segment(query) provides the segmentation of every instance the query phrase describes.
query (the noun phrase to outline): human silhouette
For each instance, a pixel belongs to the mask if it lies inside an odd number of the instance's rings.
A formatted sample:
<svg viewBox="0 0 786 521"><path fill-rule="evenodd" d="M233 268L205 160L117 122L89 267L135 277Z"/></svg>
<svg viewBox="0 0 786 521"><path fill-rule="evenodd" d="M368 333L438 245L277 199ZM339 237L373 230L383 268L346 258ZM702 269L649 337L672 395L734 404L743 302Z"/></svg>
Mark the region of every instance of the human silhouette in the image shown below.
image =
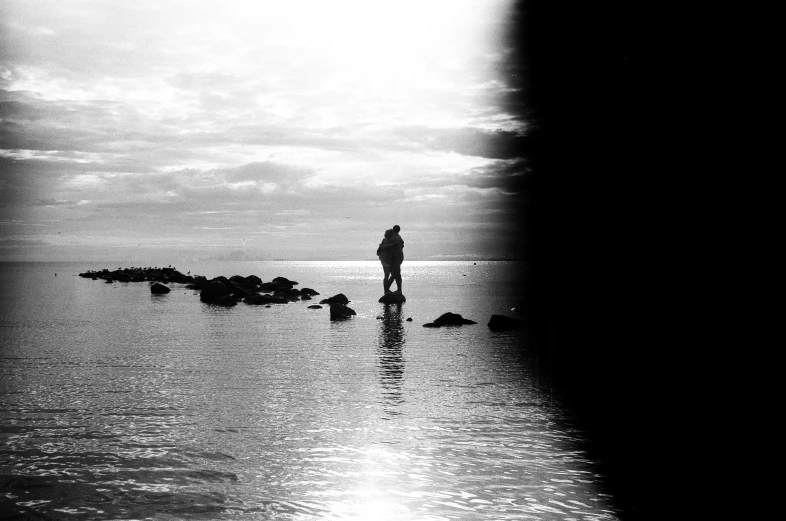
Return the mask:
<svg viewBox="0 0 786 521"><path fill-rule="evenodd" d="M404 241L400 234L400 225L395 225L392 229L393 234L382 243L378 249L378 254L382 252L390 252L390 275L385 282L385 294L388 294L394 280L397 285L397 289L395 293L401 295L402 291L401 265L404 259L403 251Z"/></svg>

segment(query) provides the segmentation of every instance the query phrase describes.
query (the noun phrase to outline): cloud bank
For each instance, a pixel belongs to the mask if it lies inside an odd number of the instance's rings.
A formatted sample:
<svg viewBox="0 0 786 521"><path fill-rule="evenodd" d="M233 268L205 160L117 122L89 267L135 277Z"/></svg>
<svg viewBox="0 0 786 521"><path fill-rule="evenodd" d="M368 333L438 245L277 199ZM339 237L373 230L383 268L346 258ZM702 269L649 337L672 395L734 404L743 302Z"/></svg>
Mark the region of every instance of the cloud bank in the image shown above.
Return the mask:
<svg viewBox="0 0 786 521"><path fill-rule="evenodd" d="M521 156L526 123L510 101L522 87L511 50L505 45L512 1L402 2L390 7L374 2L154 2L110 3L87 0L79 2L7 2L0 18L0 259L119 258L130 250L192 258L221 258L227 250L243 252L245 258L372 259L383 230L398 222L407 238L409 258L492 258L516 252L524 239L510 222L525 194L526 165Z"/></svg>

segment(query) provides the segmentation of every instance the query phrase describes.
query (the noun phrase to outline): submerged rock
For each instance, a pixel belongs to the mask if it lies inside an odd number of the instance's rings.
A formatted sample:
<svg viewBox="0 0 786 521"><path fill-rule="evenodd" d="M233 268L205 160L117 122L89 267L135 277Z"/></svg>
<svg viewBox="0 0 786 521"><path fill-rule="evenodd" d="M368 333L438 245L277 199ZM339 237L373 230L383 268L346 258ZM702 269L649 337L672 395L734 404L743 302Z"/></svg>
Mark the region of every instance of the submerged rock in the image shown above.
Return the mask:
<svg viewBox="0 0 786 521"><path fill-rule="evenodd" d="M156 294L166 294L170 292L170 288L159 283L154 283L151 287L151 293Z"/></svg>
<svg viewBox="0 0 786 521"><path fill-rule="evenodd" d="M309 308L307 309L321 309L324 307L320 305L311 305L307 307Z"/></svg>
<svg viewBox="0 0 786 521"><path fill-rule="evenodd" d="M477 322L464 318L459 314L455 314L451 312L447 312L432 322L431 323L423 324L423 327L429 327L431 328L447 326L459 326L464 325L477 324Z"/></svg>
<svg viewBox="0 0 786 521"><path fill-rule="evenodd" d="M519 329L523 327L523 322L508 316L502 315L492 315L488 323L488 327L493 330L501 331L502 330L512 330Z"/></svg>
<svg viewBox="0 0 786 521"><path fill-rule="evenodd" d="M382 296L377 302L384 303L399 303L406 302L406 298L403 294L395 293L389 293Z"/></svg>
<svg viewBox="0 0 786 521"><path fill-rule="evenodd" d="M340 304L347 305L350 301L344 294L340 293L331 297L320 301L320 304Z"/></svg>
<svg viewBox="0 0 786 521"><path fill-rule="evenodd" d="M337 303L330 303L330 319L333 320L345 319L357 314L353 309L352 309L343 304Z"/></svg>

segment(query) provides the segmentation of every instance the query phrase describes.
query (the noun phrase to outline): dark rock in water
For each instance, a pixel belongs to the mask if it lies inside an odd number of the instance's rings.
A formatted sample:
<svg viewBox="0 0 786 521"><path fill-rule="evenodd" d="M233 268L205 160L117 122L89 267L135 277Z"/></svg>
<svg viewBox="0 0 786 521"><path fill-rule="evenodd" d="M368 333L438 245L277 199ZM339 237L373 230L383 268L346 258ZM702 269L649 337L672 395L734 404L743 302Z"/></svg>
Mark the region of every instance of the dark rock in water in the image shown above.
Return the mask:
<svg viewBox="0 0 786 521"><path fill-rule="evenodd" d="M197 276L192 283L187 286L190 289L201 290L205 288L210 282L203 276Z"/></svg>
<svg viewBox="0 0 786 521"><path fill-rule="evenodd" d="M523 325L522 321L503 315L492 315L488 324L488 327L493 330L511 330L520 329Z"/></svg>
<svg viewBox="0 0 786 521"><path fill-rule="evenodd" d="M165 294L171 292L170 288L159 283L154 283L151 287L151 293L156 294Z"/></svg>
<svg viewBox="0 0 786 521"><path fill-rule="evenodd" d="M423 327L432 327L455 326L474 324L477 324L477 322L468 319L464 319L460 314L456 314L449 312L447 312L435 320L431 323L424 324Z"/></svg>
<svg viewBox="0 0 786 521"><path fill-rule="evenodd" d="M120 270L116 270L110 274L112 279L113 279L120 282L128 282L132 279L131 278L128 274Z"/></svg>
<svg viewBox="0 0 786 521"><path fill-rule="evenodd" d="M272 280L272 282L275 286L276 290L289 290L293 288L293 286L297 285L300 283L284 278L286 277L277 277Z"/></svg>
<svg viewBox="0 0 786 521"><path fill-rule="evenodd" d="M231 307L237 305L237 299L233 295L227 294L215 300L210 303L212 305L227 307Z"/></svg>
<svg viewBox="0 0 786 521"><path fill-rule="evenodd" d="M253 305L263 305L268 304L272 302L272 298L269 294L262 295L256 294L248 297L243 300L246 304Z"/></svg>
<svg viewBox="0 0 786 521"><path fill-rule="evenodd" d="M245 277L244 281L245 285L243 285L244 288L255 287L261 284L263 282L262 281L258 276L254 275L250 275L246 277Z"/></svg>
<svg viewBox="0 0 786 521"><path fill-rule="evenodd" d="M272 292L276 291L277 287L275 283L271 282L267 282L263 283L258 286L258 290L262 292Z"/></svg>
<svg viewBox="0 0 786 521"><path fill-rule="evenodd" d="M301 291L301 295L318 296L320 293L311 288L303 288L299 291Z"/></svg>
<svg viewBox="0 0 786 521"><path fill-rule="evenodd" d="M222 281L232 295L236 297L239 301L240 300L244 299L252 295L252 293L247 291L230 281Z"/></svg>
<svg viewBox="0 0 786 521"><path fill-rule="evenodd" d="M345 319L351 317L352 315L356 315L356 312L352 309L343 304L337 303L330 303L330 319L333 320Z"/></svg>
<svg viewBox="0 0 786 521"><path fill-rule="evenodd" d="M402 294L394 293L389 293L382 296L377 302L384 303L401 303L406 301L406 297Z"/></svg>
<svg viewBox="0 0 786 521"><path fill-rule="evenodd" d="M213 279L201 291L200 296L200 300L205 303L211 303L222 297L230 294L230 292L226 285L220 280Z"/></svg>
<svg viewBox="0 0 786 521"><path fill-rule="evenodd" d="M307 307L309 308L307 309L321 309L324 307L320 305L312 305Z"/></svg>
<svg viewBox="0 0 786 521"><path fill-rule="evenodd" d="M327 299L323 299L319 304L341 304L345 305L350 302L344 294L340 293L334 296Z"/></svg>
<svg viewBox="0 0 786 521"><path fill-rule="evenodd" d="M257 285L261 283L261 279L253 275L245 277L239 275L235 275L231 277L230 276L229 281L236 285L237 287L245 289L253 289L257 287Z"/></svg>
<svg viewBox="0 0 786 521"><path fill-rule="evenodd" d="M301 294L300 299L303 300L310 300L313 298L310 295L306 294Z"/></svg>
<svg viewBox="0 0 786 521"><path fill-rule="evenodd" d="M411 322L414 320L410 317L406 319L407 322Z"/></svg>

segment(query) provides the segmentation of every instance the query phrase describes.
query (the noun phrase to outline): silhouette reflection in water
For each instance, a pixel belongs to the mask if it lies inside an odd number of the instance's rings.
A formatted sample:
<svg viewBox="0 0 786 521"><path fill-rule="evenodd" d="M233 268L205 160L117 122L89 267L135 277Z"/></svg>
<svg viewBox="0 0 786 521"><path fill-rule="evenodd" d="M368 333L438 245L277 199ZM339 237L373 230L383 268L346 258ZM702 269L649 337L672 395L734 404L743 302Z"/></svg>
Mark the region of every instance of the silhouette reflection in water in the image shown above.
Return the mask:
<svg viewBox="0 0 786 521"><path fill-rule="evenodd" d="M405 334L402 316L402 303L384 304L384 310L380 324L378 356L378 363L383 400L382 405L386 416L392 416L401 414L397 407L403 403L402 389L404 372L404 363L402 352L405 341Z"/></svg>

